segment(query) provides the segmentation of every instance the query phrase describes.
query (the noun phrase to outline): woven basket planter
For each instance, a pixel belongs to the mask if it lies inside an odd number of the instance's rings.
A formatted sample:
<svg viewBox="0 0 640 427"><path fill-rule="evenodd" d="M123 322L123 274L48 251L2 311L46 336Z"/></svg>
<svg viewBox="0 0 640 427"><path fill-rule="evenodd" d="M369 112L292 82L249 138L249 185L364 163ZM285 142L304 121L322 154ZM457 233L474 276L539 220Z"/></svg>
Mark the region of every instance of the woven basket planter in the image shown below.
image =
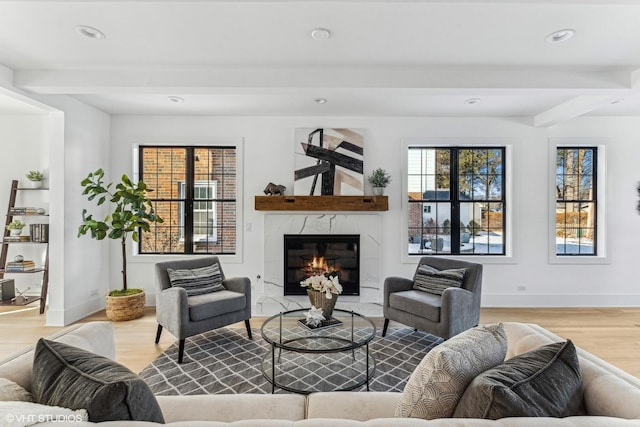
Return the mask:
<svg viewBox="0 0 640 427"><path fill-rule="evenodd" d="M144 315L145 297L145 293L144 291L137 294L126 296L106 296L106 317L112 321L127 321L142 317Z"/></svg>
<svg viewBox="0 0 640 427"><path fill-rule="evenodd" d="M331 299L327 299L324 293L317 291L308 289L307 292L312 306L322 309L324 318L327 320L331 319L332 314L336 304L338 295L333 294Z"/></svg>

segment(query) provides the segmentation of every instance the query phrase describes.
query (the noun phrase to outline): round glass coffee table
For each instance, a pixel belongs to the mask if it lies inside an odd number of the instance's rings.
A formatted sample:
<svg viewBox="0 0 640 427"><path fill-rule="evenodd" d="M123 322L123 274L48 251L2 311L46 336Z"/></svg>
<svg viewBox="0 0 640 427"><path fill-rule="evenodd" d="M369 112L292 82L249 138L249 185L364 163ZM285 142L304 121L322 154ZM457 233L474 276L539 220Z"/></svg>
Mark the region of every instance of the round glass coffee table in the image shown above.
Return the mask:
<svg viewBox="0 0 640 427"><path fill-rule="evenodd" d="M369 391L369 382L375 371L375 360L369 352L369 342L375 337L376 329L372 321L364 316L354 312L336 309L333 312L332 325L314 328L305 325L305 314L309 309L300 309L280 313L269 318L261 326L262 337L271 345L271 353L266 355L261 365L261 370L264 376L272 385L272 393L278 388L292 392L304 394L322 391L347 391L365 385Z"/></svg>

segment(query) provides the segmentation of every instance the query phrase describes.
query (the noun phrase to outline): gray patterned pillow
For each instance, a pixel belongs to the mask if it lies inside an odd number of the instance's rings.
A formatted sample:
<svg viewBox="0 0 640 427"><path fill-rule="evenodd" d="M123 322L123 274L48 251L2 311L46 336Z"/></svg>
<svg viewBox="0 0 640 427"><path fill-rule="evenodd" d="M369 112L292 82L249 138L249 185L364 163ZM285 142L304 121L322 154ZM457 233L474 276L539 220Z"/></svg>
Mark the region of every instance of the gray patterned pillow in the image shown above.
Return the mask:
<svg viewBox="0 0 640 427"><path fill-rule="evenodd" d="M168 276L172 287L183 287L186 291L188 296L194 296L219 291L225 289L222 283L222 276L218 263L212 265L199 268L189 269L181 269L175 270L167 267Z"/></svg>
<svg viewBox="0 0 640 427"><path fill-rule="evenodd" d="M458 269L439 270L426 264L421 264L418 268L414 277L414 289L423 291L438 295L442 295L445 289L452 287L461 287L466 269L462 268Z"/></svg>
<svg viewBox="0 0 640 427"><path fill-rule="evenodd" d="M507 339L502 323L475 327L451 338L434 348L426 355L412 374L405 387L395 412L395 417L407 417L428 419L445 418L451 417L457 405L458 401L471 381L479 374L502 363L506 355L507 347Z"/></svg>

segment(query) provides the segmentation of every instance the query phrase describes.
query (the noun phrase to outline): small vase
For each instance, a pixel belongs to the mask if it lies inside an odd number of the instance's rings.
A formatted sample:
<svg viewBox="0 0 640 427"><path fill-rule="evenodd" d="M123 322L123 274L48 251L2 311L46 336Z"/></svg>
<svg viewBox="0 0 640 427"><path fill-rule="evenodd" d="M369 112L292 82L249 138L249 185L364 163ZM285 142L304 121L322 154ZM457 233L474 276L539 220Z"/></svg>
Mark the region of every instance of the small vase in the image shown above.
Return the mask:
<svg viewBox="0 0 640 427"><path fill-rule="evenodd" d="M41 188L43 184L43 183L42 179L41 181L31 181L31 187L34 188Z"/></svg>
<svg viewBox="0 0 640 427"><path fill-rule="evenodd" d="M10 229L10 236L20 236L22 233L22 229Z"/></svg>
<svg viewBox="0 0 640 427"><path fill-rule="evenodd" d="M322 309L323 315L325 318L325 320L330 320L337 301L338 295L332 294L332 299L327 299L324 293L317 291L308 289L307 292L312 306Z"/></svg>
<svg viewBox="0 0 640 427"><path fill-rule="evenodd" d="M385 187L373 187L373 195L376 196L380 196L384 195L384 193Z"/></svg>

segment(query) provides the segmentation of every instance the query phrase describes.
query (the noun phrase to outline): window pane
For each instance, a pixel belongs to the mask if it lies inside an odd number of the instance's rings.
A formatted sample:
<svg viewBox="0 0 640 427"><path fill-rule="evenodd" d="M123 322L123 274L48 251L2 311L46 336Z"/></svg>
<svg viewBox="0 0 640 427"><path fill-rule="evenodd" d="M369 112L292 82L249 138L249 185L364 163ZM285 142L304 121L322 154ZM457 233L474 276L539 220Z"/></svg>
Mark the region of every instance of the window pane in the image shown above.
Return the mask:
<svg viewBox="0 0 640 427"><path fill-rule="evenodd" d="M422 160L424 151L420 149L408 149L408 161L407 165L408 167L407 171L409 175L422 175L422 166L424 162Z"/></svg>
<svg viewBox="0 0 640 427"><path fill-rule="evenodd" d="M141 147L140 167L143 179L154 192L150 193L159 215L166 221L143 236L139 247L141 253L186 253L201 252L234 254L236 249L235 221L236 177L237 168L235 147ZM194 172L187 176L187 158L193 159L193 169L189 166L189 170ZM216 199L233 205L233 209L227 209L226 204L216 203ZM222 241L228 237L234 241Z"/></svg>
<svg viewBox="0 0 640 427"><path fill-rule="evenodd" d="M442 203L410 203L409 210L410 211L409 220L410 225L408 237L409 253L417 254L440 253L450 253L451 249L451 219L450 217L451 207L450 203Z"/></svg>
<svg viewBox="0 0 640 427"><path fill-rule="evenodd" d="M502 199L502 181L503 165L502 150L486 148L488 149L462 149L458 151L460 192L468 199L477 200Z"/></svg>
<svg viewBox="0 0 640 427"><path fill-rule="evenodd" d="M595 203L566 203L560 202L556 204L556 242L557 254L582 254L591 255L595 254L594 245L595 228L594 221L594 216Z"/></svg>
<svg viewBox="0 0 640 427"><path fill-rule="evenodd" d="M504 244L503 203L479 203L461 203L461 232L460 241L462 253L477 254L500 254L504 253Z"/></svg>
<svg viewBox="0 0 640 427"><path fill-rule="evenodd" d="M580 147L563 147L556 150L556 230L556 255L596 255L597 215L597 207L595 196L596 177L595 173L596 149Z"/></svg>
<svg viewBox="0 0 640 427"><path fill-rule="evenodd" d="M432 254L449 253L461 254L470 253L504 254L504 223L502 219L504 208L504 167L503 162L504 148L423 148L413 147L409 149L408 200L408 248L410 254L434 253Z"/></svg>
<svg viewBox="0 0 640 427"><path fill-rule="evenodd" d="M143 164L141 168L142 172L142 178L145 183L152 192L149 196L156 199L174 199L178 198L178 190L177 183L185 180L185 162L186 150L182 148L177 149L168 147L141 147L142 152Z"/></svg>
<svg viewBox="0 0 640 427"><path fill-rule="evenodd" d="M184 208L183 203L173 202L153 202L154 208L159 216L163 218L164 222L159 224L152 224L150 231L141 233L141 253L180 253L184 251L183 242L183 238L184 232L183 228L179 223L180 213Z"/></svg>

